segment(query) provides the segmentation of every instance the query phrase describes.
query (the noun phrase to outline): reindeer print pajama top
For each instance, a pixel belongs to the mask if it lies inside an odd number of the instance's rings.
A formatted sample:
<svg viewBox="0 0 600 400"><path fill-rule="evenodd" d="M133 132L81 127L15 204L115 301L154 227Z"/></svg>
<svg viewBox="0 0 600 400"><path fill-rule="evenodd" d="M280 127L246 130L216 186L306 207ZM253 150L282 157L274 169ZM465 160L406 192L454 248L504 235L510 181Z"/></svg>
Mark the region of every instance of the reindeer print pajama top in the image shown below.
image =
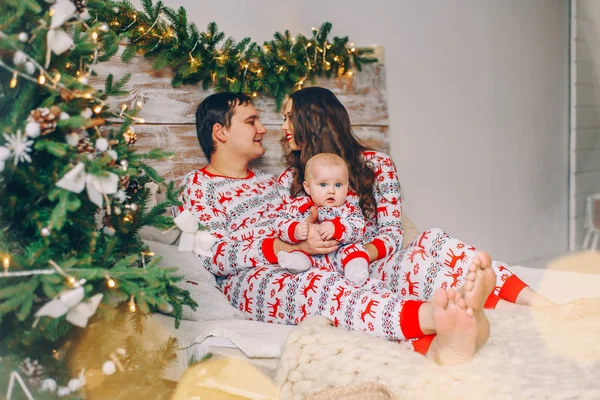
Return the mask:
<svg viewBox="0 0 600 400"><path fill-rule="evenodd" d="M175 212L182 212L185 208L196 215L200 223L218 239L212 247L212 257L199 256L203 261L204 267L217 276L220 288L231 304L241 310L252 320L283 324L297 324L309 315L323 315L336 325L351 330L359 330L390 340L411 342L418 351L425 353L432 338L423 334L418 324L418 308L422 302L408 300L388 289L381 280L373 279L360 289L329 265L320 266L296 275L291 274L276 265L273 243L277 235L275 225L278 209L283 206L275 177L258 172L249 171L246 178L238 179L214 175L203 169L189 173L183 180L184 188L180 196L182 204Z"/></svg>

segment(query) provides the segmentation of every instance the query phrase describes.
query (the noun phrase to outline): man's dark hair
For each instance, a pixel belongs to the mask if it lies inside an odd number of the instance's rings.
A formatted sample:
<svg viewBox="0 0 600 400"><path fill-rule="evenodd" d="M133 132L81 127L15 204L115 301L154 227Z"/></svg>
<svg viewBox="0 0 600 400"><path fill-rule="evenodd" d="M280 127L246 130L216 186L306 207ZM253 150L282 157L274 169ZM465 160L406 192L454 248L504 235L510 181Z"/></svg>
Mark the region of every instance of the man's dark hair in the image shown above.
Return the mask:
<svg viewBox="0 0 600 400"><path fill-rule="evenodd" d="M209 161L215 149L215 145L212 138L212 132L214 124L218 123L227 128L231 127L231 120L234 112L234 108L239 105L246 105L251 102L251 98L247 95L243 93L222 92L213 94L205 98L198 106L196 112L196 130L199 143L205 155Z"/></svg>

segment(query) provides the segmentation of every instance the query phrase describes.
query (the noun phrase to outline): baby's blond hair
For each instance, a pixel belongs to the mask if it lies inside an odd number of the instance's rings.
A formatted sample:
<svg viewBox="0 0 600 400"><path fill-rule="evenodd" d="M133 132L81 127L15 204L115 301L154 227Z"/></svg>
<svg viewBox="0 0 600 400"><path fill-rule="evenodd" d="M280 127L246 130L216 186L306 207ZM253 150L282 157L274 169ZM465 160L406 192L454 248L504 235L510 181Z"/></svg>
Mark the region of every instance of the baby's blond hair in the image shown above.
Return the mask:
<svg viewBox="0 0 600 400"><path fill-rule="evenodd" d="M310 158L306 164L305 169L305 180L309 180L312 176L312 172L317 166L321 167L325 166L328 167L332 167L343 166L347 171L348 169L347 164L342 158L337 155L333 153L319 153Z"/></svg>

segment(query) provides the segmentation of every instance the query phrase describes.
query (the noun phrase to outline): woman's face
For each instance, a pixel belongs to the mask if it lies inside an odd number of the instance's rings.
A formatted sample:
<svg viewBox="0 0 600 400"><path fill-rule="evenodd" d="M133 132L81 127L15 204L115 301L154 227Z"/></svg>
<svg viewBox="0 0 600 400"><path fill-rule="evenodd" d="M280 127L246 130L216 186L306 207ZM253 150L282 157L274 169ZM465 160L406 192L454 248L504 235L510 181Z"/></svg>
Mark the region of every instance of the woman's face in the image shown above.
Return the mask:
<svg viewBox="0 0 600 400"><path fill-rule="evenodd" d="M294 139L294 132L293 127L291 123L290 117L292 112L292 99L289 99L284 106L283 113L283 123L281 127L287 141L291 150L294 151L300 150L300 148L297 144Z"/></svg>

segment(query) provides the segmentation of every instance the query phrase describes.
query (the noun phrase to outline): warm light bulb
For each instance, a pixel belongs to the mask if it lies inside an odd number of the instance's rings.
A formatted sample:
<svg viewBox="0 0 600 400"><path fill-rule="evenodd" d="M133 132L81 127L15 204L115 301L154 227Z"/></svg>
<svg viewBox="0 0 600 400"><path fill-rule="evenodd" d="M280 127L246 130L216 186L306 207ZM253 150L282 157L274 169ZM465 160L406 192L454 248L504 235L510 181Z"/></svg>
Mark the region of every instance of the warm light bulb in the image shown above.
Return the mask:
<svg viewBox="0 0 600 400"><path fill-rule="evenodd" d="M57 72L54 77L54 81L56 85L60 80L62 76L59 72Z"/></svg>
<svg viewBox="0 0 600 400"><path fill-rule="evenodd" d="M93 33L92 31L92 36L91 34L93 40L96 41L98 38L98 33L94 31Z"/></svg>
<svg viewBox="0 0 600 400"><path fill-rule="evenodd" d="M257 95L257 92L253 92L252 95L253 97L257 97L258 93Z"/></svg>
<svg viewBox="0 0 600 400"><path fill-rule="evenodd" d="M97 114L101 112L102 110L102 106L100 105L98 105L94 107L93 111Z"/></svg>
<svg viewBox="0 0 600 400"><path fill-rule="evenodd" d="M258 76L259 75L262 73L262 69L258 69L256 72Z"/></svg>
<svg viewBox="0 0 600 400"><path fill-rule="evenodd" d="M38 83L41 85L43 85L45 83L46 79L45 75L43 73L39 75L38 79Z"/></svg>
<svg viewBox="0 0 600 400"><path fill-rule="evenodd" d="M76 281L74 277L70 276L67 279L67 281L70 283L68 284L74 285Z"/></svg>
<svg viewBox="0 0 600 400"><path fill-rule="evenodd" d="M116 286L116 282L111 278L108 278L107 281L107 286L112 289L113 288Z"/></svg>
<svg viewBox="0 0 600 400"><path fill-rule="evenodd" d="M49 11L49 16L52 17L55 13L55 9L53 8L52 7Z"/></svg>
<svg viewBox="0 0 600 400"><path fill-rule="evenodd" d="M86 93L82 96L84 97L82 98L89 99L92 97L91 93Z"/></svg>
<svg viewBox="0 0 600 400"><path fill-rule="evenodd" d="M123 222L124 222L128 223L132 221L132 220L131 216L127 215L123 218Z"/></svg>
<svg viewBox="0 0 600 400"><path fill-rule="evenodd" d="M353 72L352 71L348 71L347 74L347 75L352 76L353 74Z"/></svg>
<svg viewBox="0 0 600 400"><path fill-rule="evenodd" d="M10 264L10 258L7 256L5 256L2 261L3 267L6 272L9 268Z"/></svg>
<svg viewBox="0 0 600 400"><path fill-rule="evenodd" d="M353 47L349 50L352 52L355 52L356 49Z"/></svg>
<svg viewBox="0 0 600 400"><path fill-rule="evenodd" d="M17 72L14 72L11 81L10 79L9 87L11 88L15 88L17 84Z"/></svg>
<svg viewBox="0 0 600 400"><path fill-rule="evenodd" d="M310 42L308 42L306 46L307 48L312 46L312 43Z"/></svg>
<svg viewBox="0 0 600 400"><path fill-rule="evenodd" d="M144 32L145 28L142 26L141 26L138 28L140 32Z"/></svg>
<svg viewBox="0 0 600 400"><path fill-rule="evenodd" d="M129 302L129 306L128 304L129 309L131 312L135 312L136 310L136 306L133 295L131 295Z"/></svg>
<svg viewBox="0 0 600 400"><path fill-rule="evenodd" d="M124 111L127 109L127 104L123 103L122 105L121 103L121 110Z"/></svg>

